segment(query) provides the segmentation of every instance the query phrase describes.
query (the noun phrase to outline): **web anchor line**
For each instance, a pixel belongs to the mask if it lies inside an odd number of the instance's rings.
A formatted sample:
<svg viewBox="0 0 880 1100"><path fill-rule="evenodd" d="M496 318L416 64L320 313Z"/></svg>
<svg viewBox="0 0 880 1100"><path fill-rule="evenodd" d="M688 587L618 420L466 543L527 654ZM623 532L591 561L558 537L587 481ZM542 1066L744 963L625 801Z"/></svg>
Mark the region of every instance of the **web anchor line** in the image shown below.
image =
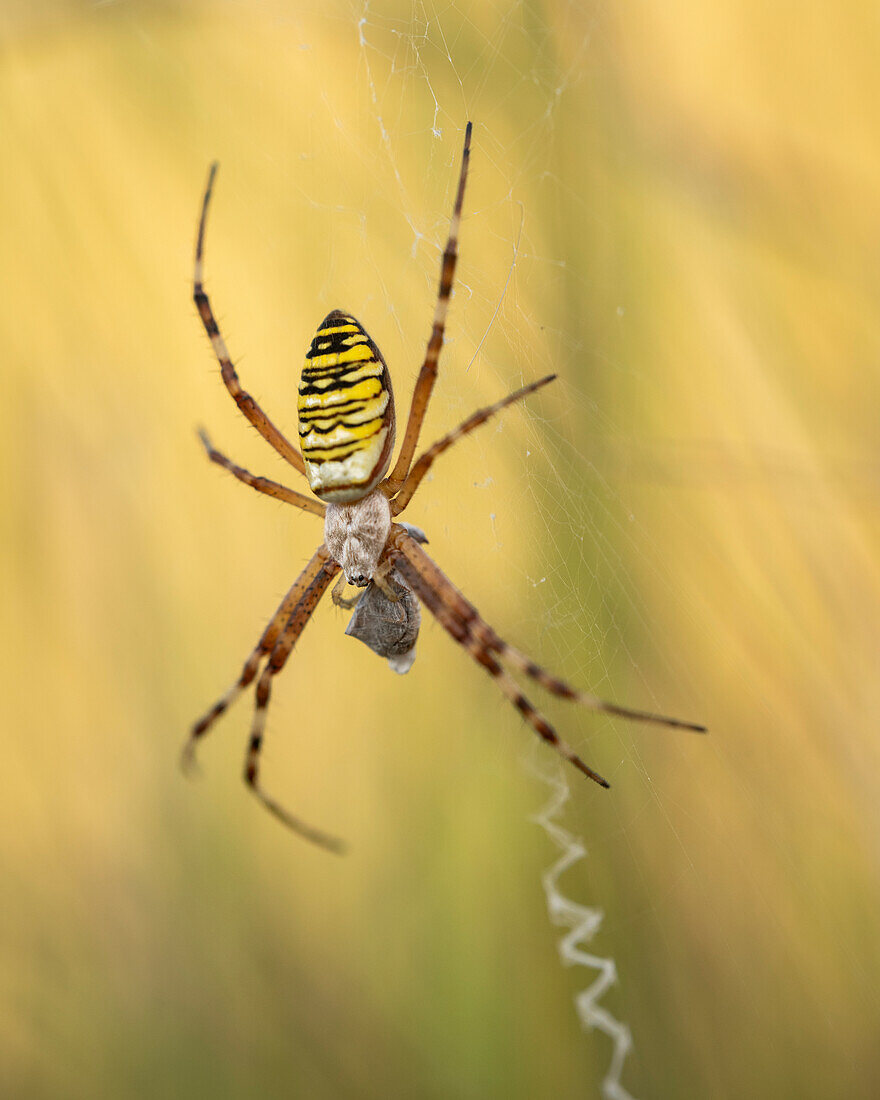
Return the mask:
<svg viewBox="0 0 880 1100"><path fill-rule="evenodd" d="M611 1063L602 1083L602 1095L608 1100L635 1100L621 1083L624 1062L633 1045L629 1027L617 1019L599 1002L606 992L617 980L616 964L612 958L603 958L584 950L601 926L603 915L601 910L583 905L565 896L558 886L559 878L571 867L586 856L587 851L581 840L575 837L558 823L558 815L570 796L569 788L561 774L555 778L541 776L554 787L550 802L532 819L541 826L561 851L561 856L541 875L551 923L569 929L559 940L558 948L561 961L568 966L581 966L597 972L595 980L573 998L583 1029L598 1030L609 1037L613 1045Z"/></svg>

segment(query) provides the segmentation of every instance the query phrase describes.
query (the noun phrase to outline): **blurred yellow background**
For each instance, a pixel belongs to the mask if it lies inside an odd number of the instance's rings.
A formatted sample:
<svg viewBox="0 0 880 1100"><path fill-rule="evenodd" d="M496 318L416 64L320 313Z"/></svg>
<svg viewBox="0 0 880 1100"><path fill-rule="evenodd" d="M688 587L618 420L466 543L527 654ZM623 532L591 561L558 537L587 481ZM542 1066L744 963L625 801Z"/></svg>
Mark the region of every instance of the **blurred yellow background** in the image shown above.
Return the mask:
<svg viewBox="0 0 880 1100"><path fill-rule="evenodd" d="M254 803L239 779L253 697L240 701L203 745L201 781L186 783L176 764L188 725L230 684L279 599L321 538L317 520L254 494L205 460L193 430L204 423L218 446L253 471L300 486L234 410L189 297L195 222L209 161L222 162L207 239L206 283L245 384L293 439L298 371L318 321L334 306L352 310L385 352L403 414L425 345L466 118L476 123L458 282L426 444L479 406L552 369L561 380L443 458L406 517L428 531L431 552L502 634L563 675L614 700L708 722L708 740L611 722L529 692L613 789L606 793L573 775L565 822L590 852L562 881L569 895L606 913L592 949L616 960L621 980L603 1001L634 1033L622 1081L640 1097L876 1097L879 1087L880 602L878 416L880 405L880 31L873 6L670 2L612 5L317 3L7 2L0 17L0 283L4 756L0 792L0 1094L10 1097L566 1097L598 1095L612 1052L605 1036L580 1033L571 998L590 978L560 965L540 880L556 849L530 819L546 801L546 754L487 677L426 620L414 669L404 679L343 633L347 615L322 605L274 690L262 770L267 788L308 820L348 838L352 854L339 860L292 837Z"/></svg>

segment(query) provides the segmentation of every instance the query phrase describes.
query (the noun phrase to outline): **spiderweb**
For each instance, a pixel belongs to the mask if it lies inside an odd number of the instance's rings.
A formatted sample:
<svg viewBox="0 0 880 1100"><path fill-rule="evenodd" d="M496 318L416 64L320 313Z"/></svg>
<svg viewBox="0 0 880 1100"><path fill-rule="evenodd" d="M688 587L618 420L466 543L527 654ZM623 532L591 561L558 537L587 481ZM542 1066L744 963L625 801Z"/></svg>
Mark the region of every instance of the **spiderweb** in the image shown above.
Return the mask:
<svg viewBox="0 0 880 1100"><path fill-rule="evenodd" d="M572 291L563 233L541 232L520 196L527 193L552 203L572 184L557 173L552 155L569 93L583 82L598 17L582 18L575 9L562 9L544 22L523 3L498 4L485 17L414 3L405 18L389 15L386 7L368 2L355 9L361 76L371 118L401 219L408 229L410 255L420 260L424 280L433 290L457 168L463 124L468 117L477 122L463 246L445 361L454 353L482 395L500 396L515 385L586 355L557 305ZM526 507L537 516L532 559L544 564L536 577L520 565L522 585L541 593L542 619L516 623L525 636L542 638L541 658L556 667L580 669L579 681L615 696L613 668L605 664L609 651L626 663L645 698L657 703L627 644L628 621L651 633L615 545L623 541L638 555L635 516L567 424L544 425L537 414L527 410L518 434ZM613 1100L630 1097L622 1082L624 1064L633 1042L628 1026L608 1007L607 994L618 978L614 959L586 948L599 932L603 912L575 899L581 888L573 869L587 854L584 846L561 822L569 795L568 778L560 769L551 774L532 764L552 793L546 807L534 817L560 852L542 878L550 921L566 929L558 944L561 961L584 971L587 983L573 998L580 1025L605 1034L612 1046L601 1092ZM598 437L619 442L625 435L583 388L563 383L565 401ZM473 468L485 473L473 480L473 492L495 491L505 476L492 457L498 434L488 431L470 440ZM513 520L489 508L484 536L495 553L521 540ZM439 388L433 410L448 426L480 401ZM418 145L426 162L415 177L407 146ZM575 204L573 208L588 220L600 216ZM587 297L595 287L579 285L576 292ZM383 303L394 317L396 305L386 297ZM475 259L474 235L479 236L481 250ZM603 596L610 578L614 599ZM433 222L415 211L431 210ZM646 775L637 755L631 761Z"/></svg>
<svg viewBox="0 0 880 1100"><path fill-rule="evenodd" d="M420 1095L519 1096L621 1095L876 1095L879 1003L877 738L880 571L875 412L878 398L876 28L844 6L807 5L796 29L780 5L615 5L593 0L227 0L223 3L16 1L4 5L4 120L12 138L5 176L11 385L3 439L23 476L7 478L9 747L7 844L14 887L3 1064L17 1066L8 1094L63 1094L69 1065L104 1067L93 1092L129 1093L132 1071L212 1096L242 1081L282 1094ZM560 379L448 452L406 516L429 534L429 552L503 636L555 673L609 700L709 723L709 740L612 722L522 685L577 753L612 782L609 793L562 769L481 671L425 616L416 665L404 679L342 633L347 618L323 606L273 699L264 775L291 808L359 843L344 871L276 834L240 791L240 753L254 704L244 701L212 745L211 824L172 774L179 733L232 675L318 538L316 528L232 485L199 455L191 428L202 421L236 462L285 481L284 470L234 411L191 306L192 235L206 165L223 164L208 244L209 293L244 384L294 439L296 368L322 314L340 305L354 312L382 348L404 407L425 345L466 120L474 120L472 168L446 346L424 436L430 443L476 409L551 371ZM545 787L515 760L517 748L552 778Z"/></svg>
<svg viewBox="0 0 880 1100"><path fill-rule="evenodd" d="M614 959L594 954L586 950L586 946L598 932L602 921L602 912L598 908L583 905L567 896L559 882L561 876L588 855L583 843L559 823L559 816L571 794L568 785L560 770L554 777L544 777L554 790L547 804L534 819L547 833L559 849L560 856L546 871L542 880L546 896L548 913L552 922L569 930L559 941L559 955L563 964L582 967L596 972L595 980L575 996L575 1004L579 1020L584 1028L600 1030L613 1044L612 1058L602 1084L604 1095L614 1100L627 1100L631 1095L620 1082L625 1060L632 1046L632 1038L629 1028L599 1003L602 997L618 978Z"/></svg>

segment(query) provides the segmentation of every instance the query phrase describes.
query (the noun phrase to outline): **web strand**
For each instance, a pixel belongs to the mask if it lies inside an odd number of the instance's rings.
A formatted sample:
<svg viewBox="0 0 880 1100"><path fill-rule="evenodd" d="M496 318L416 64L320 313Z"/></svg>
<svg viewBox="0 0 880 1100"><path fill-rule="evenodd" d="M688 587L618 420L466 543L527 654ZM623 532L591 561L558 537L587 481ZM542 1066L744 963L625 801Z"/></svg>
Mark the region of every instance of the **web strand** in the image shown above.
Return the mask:
<svg viewBox="0 0 880 1100"><path fill-rule="evenodd" d="M577 1014L584 1029L600 1031L612 1041L611 1063L602 1083L602 1094L609 1100L635 1100L621 1082L625 1060L633 1045L629 1027L617 1019L600 1002L606 993L617 981L617 969L613 959L599 956L585 949L599 930L603 917L601 910L583 905L566 896L560 889L559 880L566 871L586 857L587 851L582 842L559 824L558 817L570 796L570 790L561 772L556 777L542 776L552 789L551 798L533 820L542 827L560 851L558 859L544 872L542 879L551 923L569 929L559 940L558 947L560 958L564 965L582 967L596 972L595 980L573 998Z"/></svg>

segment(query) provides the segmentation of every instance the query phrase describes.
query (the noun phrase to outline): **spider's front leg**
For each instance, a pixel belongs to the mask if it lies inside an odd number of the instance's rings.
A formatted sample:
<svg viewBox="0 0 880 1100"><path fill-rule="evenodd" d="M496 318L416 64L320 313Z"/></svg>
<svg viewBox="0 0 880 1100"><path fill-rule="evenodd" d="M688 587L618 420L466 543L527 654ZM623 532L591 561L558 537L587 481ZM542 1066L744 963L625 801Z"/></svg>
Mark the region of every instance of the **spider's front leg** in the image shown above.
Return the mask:
<svg viewBox="0 0 880 1100"><path fill-rule="evenodd" d="M445 629L496 681L501 689L541 738L553 746L557 752L590 778L605 788L609 786L607 781L582 761L574 751L561 740L554 729L521 692L517 684L500 663L503 659L553 694L579 703L595 711L643 722L706 733L705 726L670 717L620 706L576 689L547 672L502 639L482 618L474 607L400 525L395 525L390 540L390 553L404 579Z"/></svg>
<svg viewBox="0 0 880 1100"><path fill-rule="evenodd" d="M329 560L327 550L321 545L291 587L245 664L239 678L224 694L193 726L182 754L181 763L186 772L194 769L196 747L217 720L249 685L254 680L262 660L271 654L283 630L311 585Z"/></svg>
<svg viewBox="0 0 880 1100"><path fill-rule="evenodd" d="M266 809L287 826L305 839L334 852L340 853L345 849L342 841L311 826L294 816L264 790L260 782L259 770L260 756L273 679L284 667L296 643L322 596L338 572L339 567L335 561L329 560L325 556L319 571L306 589L275 644L268 661L257 684L255 708L245 763L244 780Z"/></svg>
<svg viewBox="0 0 880 1100"><path fill-rule="evenodd" d="M373 575L372 579L373 583L381 592L390 603L395 604L399 601L399 596L390 580L390 576L394 569L394 563L391 558L386 556L379 563Z"/></svg>

